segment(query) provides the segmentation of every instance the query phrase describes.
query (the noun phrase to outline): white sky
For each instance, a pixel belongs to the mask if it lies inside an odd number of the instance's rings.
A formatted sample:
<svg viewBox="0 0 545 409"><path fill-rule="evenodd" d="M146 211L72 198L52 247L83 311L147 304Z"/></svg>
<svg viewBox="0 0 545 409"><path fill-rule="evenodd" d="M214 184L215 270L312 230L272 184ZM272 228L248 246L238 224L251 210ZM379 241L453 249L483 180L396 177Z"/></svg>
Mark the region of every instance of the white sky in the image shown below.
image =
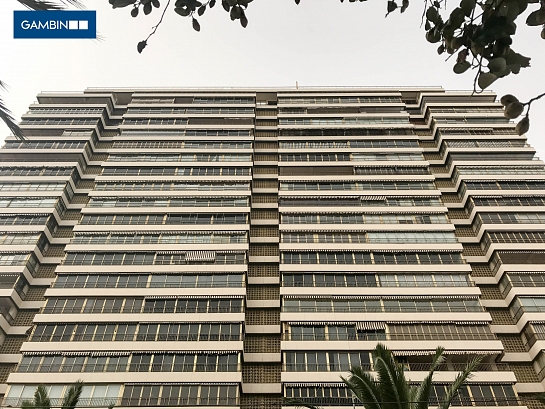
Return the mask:
<svg viewBox="0 0 545 409"><path fill-rule="evenodd" d="M220 2L200 18L201 32L197 33L191 27L191 22L168 10L163 23L142 54L137 53L136 44L145 38L160 18L160 11L156 9L148 16L130 17L130 7L113 10L106 0L84 0L89 9L97 10L97 24L99 32L106 39L101 42L90 40L13 40L13 9L24 9L16 0L0 0L0 35L2 50L0 61L0 79L9 84L10 91L1 95L19 120L40 91L81 91L87 87L276 86L314 86L440 86L452 90L472 90L474 72L457 75L452 72L455 57L445 63L445 55L439 56L435 52L437 44L428 44L419 25L424 3L414 1L402 16L397 11L385 19L386 0L349 3L336 0L302 0L298 7L293 0L255 0L248 9L249 26L244 30L238 22L231 22ZM545 90L545 41L540 38L540 27L526 27L521 18L513 49L532 58L532 67L521 70L521 74L509 76L494 83L490 89L501 95L511 92L524 101ZM545 139L541 136L545 125L545 98L533 105L529 141L538 151L538 156L545 157ZM10 132L1 124L0 141ZM168 0L161 0L162 8Z"/></svg>

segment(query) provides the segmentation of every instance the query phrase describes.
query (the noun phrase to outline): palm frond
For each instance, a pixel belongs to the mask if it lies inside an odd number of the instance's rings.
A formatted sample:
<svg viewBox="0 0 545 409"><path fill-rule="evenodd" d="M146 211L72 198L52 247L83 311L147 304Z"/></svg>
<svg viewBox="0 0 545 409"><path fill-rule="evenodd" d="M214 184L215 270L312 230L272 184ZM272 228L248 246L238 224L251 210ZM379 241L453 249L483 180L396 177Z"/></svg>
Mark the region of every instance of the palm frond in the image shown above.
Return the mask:
<svg viewBox="0 0 545 409"><path fill-rule="evenodd" d="M21 405L21 409L35 409L35 406L33 402L28 400L24 400Z"/></svg>
<svg viewBox="0 0 545 409"><path fill-rule="evenodd" d="M85 9L85 5L79 0L59 0L63 3L67 5L73 6L80 9Z"/></svg>
<svg viewBox="0 0 545 409"><path fill-rule="evenodd" d="M416 409L418 406L418 398L420 384L419 386L413 385L409 385L409 405L411 409Z"/></svg>
<svg viewBox="0 0 545 409"><path fill-rule="evenodd" d="M22 130L16 122L12 112L6 106L2 97L0 97L0 118L6 125L15 136L20 140L26 140ZM7 85L0 80L0 90L7 90Z"/></svg>
<svg viewBox="0 0 545 409"><path fill-rule="evenodd" d="M36 389L36 390L34 394L34 406L39 409L49 409L51 406L50 400L48 396L48 393L44 385L39 385Z"/></svg>
<svg viewBox="0 0 545 409"><path fill-rule="evenodd" d="M16 0L21 4L29 9L37 11L54 10L59 10L67 8L65 7L73 6L80 9L84 9L85 7L83 3L79 0L61 0L57 1L47 0Z"/></svg>
<svg viewBox="0 0 545 409"><path fill-rule="evenodd" d="M439 404L438 409L448 409L450 406L453 399L457 396L462 385L473 376L472 372L476 369L481 362L482 357L475 357L467 363L465 368L459 373L453 382L447 389L445 396L442 402Z"/></svg>
<svg viewBox="0 0 545 409"><path fill-rule="evenodd" d="M51 1L45 0L16 0L21 4L27 8L33 10L37 11L54 10L59 10L63 8L62 4L55 3Z"/></svg>
<svg viewBox="0 0 545 409"><path fill-rule="evenodd" d="M296 399L284 399L284 402L289 405L293 405L296 408L318 409L322 409L318 406L306 403L303 401Z"/></svg>
<svg viewBox="0 0 545 409"><path fill-rule="evenodd" d="M382 409L409 409L410 395L410 390L409 383L405 376L403 366L396 361L391 351L385 345L378 343L373 352L374 362L374 368L377 373L377 379L381 395L382 405Z"/></svg>
<svg viewBox="0 0 545 409"><path fill-rule="evenodd" d="M444 347L438 347L435 352L431 367L427 376L426 377L415 390L414 396L412 397L411 402L416 402L415 409L427 409L429 404L429 398L432 388L433 388L432 381L434 373L438 366L443 363L445 359L444 354Z"/></svg>
<svg viewBox="0 0 545 409"><path fill-rule="evenodd" d="M360 367L352 367L350 371L351 377L347 379L341 376L341 378L346 385L352 392L355 398L364 405L365 409L381 409L382 401L380 391L373 377L367 372Z"/></svg>
<svg viewBox="0 0 545 409"><path fill-rule="evenodd" d="M83 381L78 381L71 386L66 394L63 399L61 406L62 409L74 409L78 402L82 392L83 386Z"/></svg>

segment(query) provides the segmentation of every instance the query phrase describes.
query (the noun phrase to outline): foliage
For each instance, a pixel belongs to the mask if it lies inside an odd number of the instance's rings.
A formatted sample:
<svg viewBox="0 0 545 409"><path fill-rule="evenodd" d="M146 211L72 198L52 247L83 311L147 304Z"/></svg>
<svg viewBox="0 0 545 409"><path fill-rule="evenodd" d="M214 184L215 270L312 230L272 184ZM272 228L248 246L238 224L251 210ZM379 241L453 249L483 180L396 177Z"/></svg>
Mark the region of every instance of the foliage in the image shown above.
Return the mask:
<svg viewBox="0 0 545 409"><path fill-rule="evenodd" d="M22 131L16 122L11 111L5 104L2 98L0 96L0 118L6 125L10 130L18 139L23 140L25 139ZM0 80L0 89L6 91L8 86Z"/></svg>
<svg viewBox="0 0 545 409"><path fill-rule="evenodd" d="M545 40L545 0L461 0L448 10L446 0L424 0L424 12L422 18L427 41L438 44L437 53L448 54L447 60L454 56L453 72L460 75L471 69L475 70L473 85L474 93L486 89L497 80L512 74L518 74L522 68L530 67L530 58L515 51L511 46L522 14L529 10L525 23L530 26L542 26L540 35ZM172 2L174 12L180 16L190 18L193 30L201 31L201 25L197 18L203 16L207 10L211 9L220 1L223 8L229 15L232 21L238 20L243 28L248 26L247 10L252 0L209 0L202 2L198 0L168 0L163 10L159 21L147 38L137 44L137 50L140 54L147 45L150 37L156 32ZM545 96L544 92L526 102L521 102L513 95L506 95L509 104L505 103L505 116L511 119L524 115L515 129L520 135L529 129L529 114L532 103ZM160 0L108 0L114 9L132 6L131 15L137 18L141 11L146 15L161 7ZM83 8L82 0L16 0L21 4L32 10L62 9L68 6ZM0 119L4 121L17 138L23 139L23 134L14 120L13 116L0 99ZM386 16L398 10L402 13L409 7L409 0L386 0ZM349 0L350 4L367 0ZM300 4L300 0L295 0L295 4Z"/></svg>
<svg viewBox="0 0 545 409"><path fill-rule="evenodd" d="M517 28L518 19L528 9L532 10L525 21L528 26L543 26L540 36L545 40L545 0L462 0L451 10L447 9L447 0L424 0L424 12L421 20L425 30L425 37L428 42L439 44L437 53L456 57L452 68L455 74L463 74L471 68L475 70L473 85L474 92L479 92L487 88L498 79L513 74L518 74L522 68L530 67L530 58L518 53L511 47ZM195 15L200 16L215 6L217 0L209 0L204 3L198 0L175 0L174 10L179 16L191 18L193 29L200 32L201 26ZM247 27L248 21L246 11L252 0L221 0L222 6L233 21L238 20L243 27ZM131 15L137 17L141 8L146 16L155 8L160 8L160 0L108 0L113 8L132 6ZM517 130L520 134L529 127L529 114L531 103L544 96L540 95L521 105L527 111ZM401 6L394 0L386 0L387 16L398 9L402 14L409 6L409 0L401 0ZM147 45L148 39L154 34L161 23L165 12L172 0L168 0L160 20L146 40L139 42L136 48L140 54ZM506 117L513 118L520 116L522 112L515 116L505 109ZM367 0L349 0L350 3L361 2ZM300 0L295 0L295 4L300 4Z"/></svg>
<svg viewBox="0 0 545 409"><path fill-rule="evenodd" d="M40 11L49 10L58 10L66 8L68 6L74 6L78 8L84 8L84 7L80 0L16 0L21 4L26 7L32 10Z"/></svg>
<svg viewBox="0 0 545 409"><path fill-rule="evenodd" d="M349 378L340 377L349 390L350 389L355 400L363 405L367 409L427 409L429 405L429 398L432 388L432 378L439 365L445 361L444 348L438 347L435 352L428 375L419 385L412 385L405 375L404 366L396 360L392 352L380 342L372 352L374 369L376 376L371 375L360 367L352 367ZM438 406L439 409L448 409L452 401L457 395L460 387L472 376L472 372L476 369L480 362L481 358L474 358L468 362L465 368L457 376L447 389L445 396ZM316 409L319 407L296 400L288 402L300 407Z"/></svg>
<svg viewBox="0 0 545 409"><path fill-rule="evenodd" d="M33 401L25 400L20 407L23 409L51 409L51 402L46 389L44 385L40 385L36 388ZM83 381L78 381L73 384L63 398L61 405L61 409L74 409L77 405L83 389Z"/></svg>

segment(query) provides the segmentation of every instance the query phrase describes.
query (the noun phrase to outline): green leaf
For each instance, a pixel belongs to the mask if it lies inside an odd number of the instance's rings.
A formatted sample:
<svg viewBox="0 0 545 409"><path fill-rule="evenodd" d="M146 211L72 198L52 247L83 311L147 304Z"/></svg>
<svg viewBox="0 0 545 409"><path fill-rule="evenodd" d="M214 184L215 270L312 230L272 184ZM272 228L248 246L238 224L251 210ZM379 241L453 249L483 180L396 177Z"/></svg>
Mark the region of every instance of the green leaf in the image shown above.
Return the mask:
<svg viewBox="0 0 545 409"><path fill-rule="evenodd" d="M538 15L540 11L541 10L536 10L529 14L526 21L526 24L530 26L537 26L541 25L538 21Z"/></svg>
<svg viewBox="0 0 545 409"><path fill-rule="evenodd" d="M234 7L237 3L237 0L226 0L227 4L232 7L233 5Z"/></svg>
<svg viewBox="0 0 545 409"><path fill-rule="evenodd" d="M518 101L514 101L509 104L505 107L504 114L505 117L510 119L514 119L520 116L524 110L524 105Z"/></svg>
<svg viewBox="0 0 545 409"><path fill-rule="evenodd" d="M500 98L500 103L505 107L514 102L519 102L518 98L511 94L507 94Z"/></svg>
<svg viewBox="0 0 545 409"><path fill-rule="evenodd" d="M509 1L504 3L498 8L497 12L499 16L504 16L509 21L513 21L517 18L520 13L519 8L519 6L516 0L512 0L514 1Z"/></svg>
<svg viewBox="0 0 545 409"><path fill-rule="evenodd" d="M137 17L139 12L139 8L138 7L134 7L131 11L131 16L133 17Z"/></svg>
<svg viewBox="0 0 545 409"><path fill-rule="evenodd" d="M517 0L517 1L519 8L519 13L522 14L527 8L529 1L527 0Z"/></svg>
<svg viewBox="0 0 545 409"><path fill-rule="evenodd" d="M240 18L242 14L242 8L238 5L231 8L230 15L231 20L233 21Z"/></svg>
<svg viewBox="0 0 545 409"><path fill-rule="evenodd" d="M441 38L440 34L437 34L435 29L430 29L426 34L426 38L428 42L432 43L436 43L440 41L441 39Z"/></svg>
<svg viewBox="0 0 545 409"><path fill-rule="evenodd" d="M528 116L526 116L516 125L515 130L516 131L518 135L522 135L528 132L530 125Z"/></svg>
<svg viewBox="0 0 545 409"><path fill-rule="evenodd" d="M467 61L463 61L465 62L455 64L453 68L454 73L459 74L461 74L468 70L471 66L470 62Z"/></svg>
<svg viewBox="0 0 545 409"><path fill-rule="evenodd" d="M514 65L518 65L525 68L530 66L530 61L531 59L522 55L511 50L510 52L506 53L503 57L505 58L507 66Z"/></svg>
<svg viewBox="0 0 545 409"><path fill-rule="evenodd" d="M187 7L194 11L196 9L201 6L202 6L202 3L200 1L196 0L185 0L187 3Z"/></svg>
<svg viewBox="0 0 545 409"><path fill-rule="evenodd" d="M481 72L478 79L478 86L483 90L490 86L497 78L497 76L491 73L483 73Z"/></svg>
<svg viewBox="0 0 545 409"><path fill-rule="evenodd" d="M387 3L387 12L386 16L387 16L392 12L397 9L398 5L397 4L394 0L389 0Z"/></svg>
<svg viewBox="0 0 545 409"><path fill-rule="evenodd" d="M240 22L243 28L246 28L248 24L248 20L244 13L243 13L240 19Z"/></svg>
<svg viewBox="0 0 545 409"><path fill-rule="evenodd" d="M228 12L229 12L230 8L229 4L228 4L227 0L222 0L222 5L225 11Z"/></svg>
<svg viewBox="0 0 545 409"><path fill-rule="evenodd" d="M433 388L433 377L434 373L437 369L445 360L443 347L437 347L432 362L429 372L425 379L415 388L414 393L412 397L412 401L416 403L416 409L428 409L429 401L430 394Z"/></svg>
<svg viewBox="0 0 545 409"><path fill-rule="evenodd" d="M464 21L465 19L465 15L464 11L460 8L455 8L451 13L449 17L449 22L453 27L458 28L459 28Z"/></svg>
<svg viewBox="0 0 545 409"><path fill-rule="evenodd" d="M46 389L43 385L39 385L36 390L34 394L34 403L35 407L43 409L43 408L48 409L51 407L50 398L49 400L48 394Z"/></svg>
<svg viewBox="0 0 545 409"><path fill-rule="evenodd" d="M432 7L429 7L426 12L426 16L427 20L431 22L436 24L438 20L439 16L439 14L436 8Z"/></svg>
<svg viewBox="0 0 545 409"><path fill-rule="evenodd" d="M463 11L465 15L465 16L469 17L472 13L476 6L476 0L462 0L460 4L460 7Z"/></svg>
<svg viewBox="0 0 545 409"><path fill-rule="evenodd" d="M147 46L147 42L144 40L142 41L140 41L137 45L137 49L138 53L142 53L143 49Z"/></svg>
<svg viewBox="0 0 545 409"><path fill-rule="evenodd" d="M158 8L160 8L160 1L158 0L152 0L152 3L153 7Z"/></svg>
<svg viewBox="0 0 545 409"><path fill-rule="evenodd" d="M209 8L213 8L215 6L216 2L216 0L210 0L210 2L208 4Z"/></svg>
<svg viewBox="0 0 545 409"><path fill-rule="evenodd" d="M146 3L148 4L144 4L143 9L145 15L149 15L152 11L152 4L150 3Z"/></svg>
<svg viewBox="0 0 545 409"><path fill-rule="evenodd" d="M110 0L110 4L112 4L112 8L120 8L125 7L129 5L133 4L137 1L135 0Z"/></svg>
<svg viewBox="0 0 545 409"><path fill-rule="evenodd" d="M194 17L192 20L192 26L195 31L199 32L200 30L200 25L196 19Z"/></svg>
<svg viewBox="0 0 545 409"><path fill-rule="evenodd" d="M72 385L66 393L61 404L61 409L74 409L78 403L82 392L83 386L83 381L78 381Z"/></svg>
<svg viewBox="0 0 545 409"><path fill-rule="evenodd" d="M472 378L472 372L476 370L482 359L481 357L476 357L466 364L466 367L459 373L451 384L447 386L447 389L442 402L441 401L437 409L448 409L451 405L452 401L458 394L462 385L468 380Z"/></svg>
<svg viewBox="0 0 545 409"><path fill-rule="evenodd" d="M191 11L189 8L176 7L174 10L176 13L184 17L186 17L190 15Z"/></svg>
<svg viewBox="0 0 545 409"><path fill-rule="evenodd" d="M402 0L402 6L400 11L402 12L400 13L404 13L407 8L408 8L409 4L409 0Z"/></svg>
<svg viewBox="0 0 545 409"><path fill-rule="evenodd" d="M206 10L206 5L204 5L198 8L198 12L197 12L199 16L202 16Z"/></svg>
<svg viewBox="0 0 545 409"><path fill-rule="evenodd" d="M499 57L493 59L489 61L488 68L489 68L491 72L500 72L504 71L507 67L507 64L505 59L501 57Z"/></svg>

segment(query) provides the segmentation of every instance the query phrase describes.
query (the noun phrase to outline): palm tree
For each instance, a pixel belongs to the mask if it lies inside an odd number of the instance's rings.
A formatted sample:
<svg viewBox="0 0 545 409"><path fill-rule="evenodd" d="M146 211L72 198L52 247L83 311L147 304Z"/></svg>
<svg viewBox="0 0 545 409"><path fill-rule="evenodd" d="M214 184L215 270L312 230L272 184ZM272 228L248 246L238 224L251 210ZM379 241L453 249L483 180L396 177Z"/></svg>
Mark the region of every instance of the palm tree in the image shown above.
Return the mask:
<svg viewBox="0 0 545 409"><path fill-rule="evenodd" d="M68 6L74 6L78 8L84 8L84 7L80 0L16 0L21 4L29 9L37 11L54 10L58 10L66 8ZM24 134L16 122L11 111L6 106L1 96L0 98L0 118L6 125L14 135L16 137L21 140L25 140ZM0 90L7 91L7 86L4 82L0 81Z"/></svg>
<svg viewBox="0 0 545 409"><path fill-rule="evenodd" d="M51 409L51 402L46 389L44 385L39 385L34 394L34 400L32 401L26 400L22 402L21 409ZM63 409L74 409L78 403L83 387L83 381L78 381L72 385L64 397L60 406Z"/></svg>
<svg viewBox="0 0 545 409"><path fill-rule="evenodd" d="M444 348L438 347L435 352L428 375L419 385L413 385L405 376L404 366L396 360L392 352L384 345L379 343L372 352L374 368L376 372L376 377L360 367L352 367L348 378L340 376L346 387L350 389L356 402L360 402L365 409L427 409L429 405L429 398L433 387L432 380L435 370L445 361ZM457 396L459 388L472 376L472 372L476 369L482 358L474 358L468 362L466 366L457 376L448 388L442 401L438 405L438 409L448 409L453 399ZM319 407L296 400L288 401L300 407L315 409Z"/></svg>

